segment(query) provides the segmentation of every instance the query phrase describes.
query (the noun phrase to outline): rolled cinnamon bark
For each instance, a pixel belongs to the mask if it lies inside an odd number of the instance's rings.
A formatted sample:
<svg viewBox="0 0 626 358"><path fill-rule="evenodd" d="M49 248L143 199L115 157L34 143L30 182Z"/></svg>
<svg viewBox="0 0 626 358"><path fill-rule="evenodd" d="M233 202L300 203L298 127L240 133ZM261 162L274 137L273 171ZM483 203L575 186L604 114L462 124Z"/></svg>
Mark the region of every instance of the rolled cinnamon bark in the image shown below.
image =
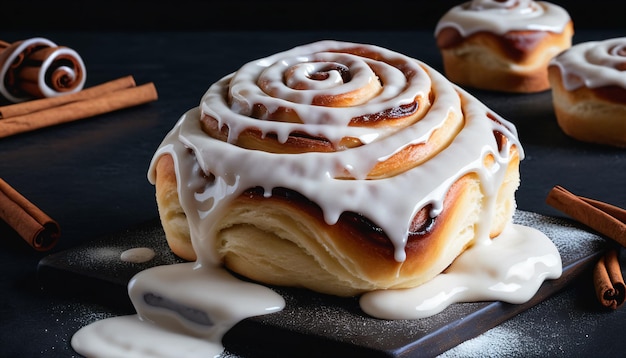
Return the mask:
<svg viewBox="0 0 626 358"><path fill-rule="evenodd" d="M559 186L555 186L550 192L546 200L548 204L561 211L618 243L622 246L626 246L626 210L600 201L578 196ZM598 261L593 271L593 280L597 298L602 306L612 309L616 309L622 305L626 298L626 287L622 276L617 249L611 249Z"/></svg>
<svg viewBox="0 0 626 358"><path fill-rule="evenodd" d="M604 256L600 258L594 269L593 275L594 285L596 291L596 295L599 301L605 308L616 309L624 303L626 296L626 288L621 271L618 257L617 250L608 250Z"/></svg>
<svg viewBox="0 0 626 358"><path fill-rule="evenodd" d="M561 211L598 232L617 242L622 246L626 246L626 210L620 208L609 204L578 196L568 191L560 186L555 186L550 192L546 200L548 204Z"/></svg>
<svg viewBox="0 0 626 358"><path fill-rule="evenodd" d="M7 47L5 41L0 46L0 94L11 102L20 102L43 97L52 97L81 90L85 83L86 75L86 69L81 57L75 50L62 46L58 46L53 42L44 38L37 37L11 43Z"/></svg>
<svg viewBox="0 0 626 358"><path fill-rule="evenodd" d="M60 234L60 228L57 222L46 214L3 180L0 178L0 218L12 227L30 246L39 251L45 251L51 249L58 241Z"/></svg>

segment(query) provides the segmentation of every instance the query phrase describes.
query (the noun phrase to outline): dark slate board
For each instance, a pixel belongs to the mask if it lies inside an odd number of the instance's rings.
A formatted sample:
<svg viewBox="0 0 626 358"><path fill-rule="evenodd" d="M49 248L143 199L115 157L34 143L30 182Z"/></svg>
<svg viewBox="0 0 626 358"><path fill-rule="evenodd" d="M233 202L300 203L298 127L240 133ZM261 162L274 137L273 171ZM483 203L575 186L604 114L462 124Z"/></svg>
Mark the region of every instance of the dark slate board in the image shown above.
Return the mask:
<svg viewBox="0 0 626 358"><path fill-rule="evenodd" d="M357 298L341 298L319 294L307 290L272 287L286 299L286 308L279 313L246 319L235 326L224 337L225 355L252 357L261 356L314 356L337 357L343 356L380 357L432 356L446 351L467 340L477 336L546 299L563 288L593 263L606 247L606 240L586 230L575 222L518 210L514 222L540 229L553 241L561 254L564 270L561 278L545 282L533 299L526 303L517 305L500 302L485 302L454 304L435 316L416 320L383 320L370 317L360 310ZM182 262L168 248L159 221L155 221L110 236L95 240L84 246L49 255L39 262L38 273L42 287L50 291L75 296L79 295L118 308L124 312L135 313L127 294L126 285L134 274L149 267ZM135 247L150 247L158 254L150 261L140 265L119 260L121 252Z"/></svg>

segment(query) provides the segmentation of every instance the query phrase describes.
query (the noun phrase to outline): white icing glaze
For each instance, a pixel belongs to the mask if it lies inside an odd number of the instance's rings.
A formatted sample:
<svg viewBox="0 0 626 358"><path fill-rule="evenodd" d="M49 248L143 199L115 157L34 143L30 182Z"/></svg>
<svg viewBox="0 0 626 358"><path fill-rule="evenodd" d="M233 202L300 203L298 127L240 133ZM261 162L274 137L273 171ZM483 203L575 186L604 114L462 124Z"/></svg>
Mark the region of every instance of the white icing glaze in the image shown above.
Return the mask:
<svg viewBox="0 0 626 358"><path fill-rule="evenodd" d="M476 32L487 31L501 35L507 32L524 30L545 31L560 33L571 19L567 11L559 6L548 2L525 0L510 0L506 1L486 0L473 0L454 7L444 14L435 28L435 36L444 28L451 27L457 29L464 38Z"/></svg>
<svg viewBox="0 0 626 358"><path fill-rule="evenodd" d="M241 281L219 267L203 267L194 263L183 263L174 265L153 267L137 274L129 283L129 296L139 315L145 321L164 323L168 329L203 337L219 343L223 334L235 324L247 317L281 311L285 304L283 298L273 291L261 285Z"/></svg>
<svg viewBox="0 0 626 358"><path fill-rule="evenodd" d="M129 283L129 295L138 315L115 317L93 323L80 329L72 338L72 346L78 352L89 357L111 357L115 356L132 357L203 357L216 356L224 350L220 339L230 328L244 318L275 312L283 309L285 304L284 299L272 290L263 286L239 280L221 268L201 267L192 262L172 265L158 266L139 272Z"/></svg>
<svg viewBox="0 0 626 358"><path fill-rule="evenodd" d="M590 88L594 88L613 85L626 88L626 37L622 37L598 41L593 41L581 43L573 46L552 59L550 64L558 66L562 75L564 87L568 90L574 90L583 86Z"/></svg>
<svg viewBox="0 0 626 358"><path fill-rule="evenodd" d="M396 260L404 261L404 246L412 218L422 207L432 204L436 215L451 184L466 173L477 173L485 184L483 190L486 196L483 222L488 229L495 197L494 192L500 185L509 159L509 146L514 145L521 151L514 126L498 116L425 64L402 55L373 46L367 47L383 55L373 68L388 68L390 63L400 63L404 71L388 70L369 75L384 78L383 83L392 87L366 103L350 107L327 107L310 105L310 96L302 95L304 103L292 103L266 94L255 84L265 82L266 69L286 59L291 65L294 57L306 62L326 55L320 51L334 51L358 47L354 44L324 41L295 49L247 64L235 74L224 77L210 88L202 99L201 106L186 113L164 140L154 157L148 177L154 184L154 166L158 156L169 153L174 159L179 186L179 199L190 223L193 246L201 263L215 265L220 263L220 258L215 256L213 226L219 219L229 200L241 194L244 190L258 186L264 188L267 196L276 187L290 188L312 200L322 208L327 224L334 224L343 212L350 211L362 213L385 231L396 248ZM407 128L367 128L368 141L366 145L334 153L277 154L245 149L208 137L202 130L199 123L200 111L207 113L229 128L229 141L234 140L240 131L249 127L259 128L264 134L275 133L284 140L293 131L325 136L336 142L346 135L361 138L362 128L347 126L350 119L395 108L431 91L436 94L432 104L423 118ZM376 180L362 180L374 165L409 145L426 141L433 130L439 127L451 112L465 118L464 127L449 145L428 162L393 177ZM256 102L273 109L283 106L295 109L304 123L298 124L254 119L240 113L248 113ZM500 150L493 135L495 130L509 137L507 147ZM498 163L491 168L484 167L483 160L491 153ZM358 180L335 179L345 171ZM202 178L201 172L212 174L215 180L209 183ZM349 55L351 64L360 62L355 55ZM498 118L498 122L488 119L488 115ZM229 106L228 98L233 98L233 105ZM366 58L363 63L373 62Z"/></svg>
<svg viewBox="0 0 626 358"><path fill-rule="evenodd" d="M434 312L442 310L452 302L485 298L518 301L529 299L544 279L560 276L560 258L551 241L537 231L512 227L494 243L488 236L496 196L510 158L510 146L514 145L524 157L514 126L497 115L428 66L414 59L374 46L325 41L299 47L246 65L237 73L226 76L209 88L199 107L184 114L163 141L154 156L147 176L154 184L156 160L163 154L170 154L174 161L180 202L189 222L193 247L198 257L197 262L152 268L136 275L129 285L129 293L139 315L102 321L81 329L73 338L72 345L78 352L94 353L159 351L161 344L176 347L188 338L202 341L191 345L211 356L219 348L222 335L239 320L254 315L276 312L284 306L283 299L265 287L239 281L224 270L214 247L215 226L229 202L248 188L261 187L269 197L273 188L284 187L297 191L321 206L327 223L333 224L344 211L360 212L383 229L395 246L397 261L405 260L404 248L411 219L423 206L433 205L432 215L437 215L442 208L443 198L453 182L467 173L476 173L482 185L483 206L473 250L447 271L441 284L419 291L421 299L434 303ZM257 128L265 135L274 133L283 141L294 131L323 136L336 143L345 136L360 138L364 145L331 153L278 154L246 149L230 144L247 127ZM423 164L389 178L366 181L366 176L373 166L409 145L426 141L449 115L463 116L463 125L448 145ZM413 124L398 128L349 127L350 118L374 115L413 101L418 95L433 99L422 118ZM365 101L351 107L330 107L311 105L320 94L350 92L380 79L382 87ZM523 286L515 295L502 290L489 295L483 292L486 283L473 277L474 295L456 296L446 300L439 299L440 295L467 287L466 276L478 275L490 282L486 287L509 286L511 282L506 273L516 269L522 265L524 274L512 282ZM303 123L287 123L247 117L251 110L259 102L272 111L282 106L295 110ZM209 114L230 131L226 142L210 138L200 127L201 112ZM525 266L514 260L503 259L501 253L511 245L519 249L518 258L531 258ZM381 54L378 60L338 52L356 47ZM320 83L310 80L315 70L337 68L319 79ZM498 147L493 131L497 131L509 138L503 148ZM363 307L376 316L380 314L365 302L381 293L364 296ZM145 335L155 334L158 325L159 340L156 346L145 341ZM390 300L377 300L377 310L396 303ZM495 159L494 165L485 168L484 159L489 154ZM355 179L336 179L347 170ZM397 316L410 319L412 313L406 312ZM462 264L479 256L470 266ZM181 357L181 353L175 349L171 356ZM345 77L344 68L354 72ZM288 74L283 84L281 72ZM523 234L529 241L520 243ZM289 101L275 95L290 97ZM464 273L473 266L472 273Z"/></svg>
<svg viewBox="0 0 626 358"><path fill-rule="evenodd" d="M92 358L106 357L147 358L195 358L218 357L223 351L223 347L220 342L216 343L208 340L204 340L188 335L165 329L161 326L141 321L137 315L113 317L97 321L82 328L74 334L71 341L72 347L81 355Z"/></svg>
<svg viewBox="0 0 626 358"><path fill-rule="evenodd" d="M167 358L216 357L224 350L220 340L224 333L240 319L258 314L273 313L283 308L285 300L265 287L239 281L220 268L197 267L193 262L175 265L155 267L136 275L129 286L130 295L139 315L114 317L95 322L82 328L73 336L71 344L77 352L91 358L119 356L128 357L158 357ZM488 300L500 300L511 303L521 303L531 298L544 280L558 278L561 274L561 263L559 254L551 240L538 230L513 224L488 245L476 246L464 252L445 272L423 285L413 289L377 291L366 294L360 300L361 308L372 316L383 319L417 319L438 313L452 303ZM216 325L202 325L183 318L172 309L177 303L187 308L177 311L196 313L187 316L203 318L197 312L206 313ZM163 303L159 307L147 303L146 294L169 299L151 301Z"/></svg>
<svg viewBox="0 0 626 358"><path fill-rule="evenodd" d="M515 304L523 303L532 298L545 279L558 279L563 271L559 253L551 240L538 230L520 225L511 225L498 237L493 239L491 245L480 245L472 247L459 256L448 269L427 283L412 289L375 291L364 294L360 300L360 305L365 312L375 317L387 319L417 319L433 315L440 312L451 304L461 302L471 302L499 300Z"/></svg>
<svg viewBox="0 0 626 358"><path fill-rule="evenodd" d="M220 124L228 126L231 139L237 137L242 130L251 127L259 127L265 133L276 133L281 141L285 141L290 133L299 131L324 137L336 144L344 137L349 136L361 139L365 143L386 135L390 129L382 128L349 127L348 122L356 117L380 113L388 109L411 103L418 95L425 96L431 91L430 73L417 62L389 50L376 47L385 60L378 61L347 53L329 52L344 50L360 46L355 44L326 41L299 47L258 61L251 62L241 67L232 77L228 76L211 87L201 101L201 110L219 120ZM312 104L316 96L345 94L365 86L372 81L381 81L384 85L382 91L363 104L346 107L331 107ZM321 67L335 64L347 66L352 74L352 78L349 82L340 81L336 71L331 71L335 80L319 81L306 80L307 88L298 90L290 87L283 82L283 74L292 74L285 82L289 83L291 78L301 79L305 68L313 66ZM269 121L259 121L248 117L254 104L263 104L271 113L280 107L291 108L299 117L304 124L285 123ZM388 63L395 60L404 62L405 68L400 69Z"/></svg>
<svg viewBox="0 0 626 358"><path fill-rule="evenodd" d="M154 250L146 247L138 247L136 248L132 248L124 251L120 254L120 258L122 261L134 263L142 263L147 262L154 258L155 254Z"/></svg>

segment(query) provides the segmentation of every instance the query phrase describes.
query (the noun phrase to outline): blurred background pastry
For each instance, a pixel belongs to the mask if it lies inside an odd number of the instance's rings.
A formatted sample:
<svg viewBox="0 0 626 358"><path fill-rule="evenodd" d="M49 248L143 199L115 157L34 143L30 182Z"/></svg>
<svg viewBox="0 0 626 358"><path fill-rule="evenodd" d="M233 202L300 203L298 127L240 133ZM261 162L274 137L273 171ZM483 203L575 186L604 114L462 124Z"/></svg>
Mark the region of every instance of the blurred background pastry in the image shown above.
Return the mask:
<svg viewBox="0 0 626 358"><path fill-rule="evenodd" d="M549 68L554 110L559 125L564 132L571 137L582 141L621 147L626 147L626 37L595 41L591 41L578 44L553 59Z"/></svg>
<svg viewBox="0 0 626 358"><path fill-rule="evenodd" d="M548 62L558 53L570 47L574 29L573 22L566 10L558 5L542 1L516 0L499 1L493 0L474 0L454 7L444 14L437 24L435 32L437 44L443 58L444 72L449 79L459 85L487 90L520 93L540 92L549 89L547 70Z"/></svg>

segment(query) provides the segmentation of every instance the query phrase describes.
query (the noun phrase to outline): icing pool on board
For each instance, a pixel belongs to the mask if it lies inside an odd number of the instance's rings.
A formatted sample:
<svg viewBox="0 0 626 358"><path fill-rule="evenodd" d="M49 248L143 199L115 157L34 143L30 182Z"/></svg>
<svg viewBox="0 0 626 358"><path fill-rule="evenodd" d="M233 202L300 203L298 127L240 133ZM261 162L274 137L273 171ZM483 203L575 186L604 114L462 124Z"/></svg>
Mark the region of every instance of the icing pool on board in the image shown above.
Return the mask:
<svg viewBox="0 0 626 358"><path fill-rule="evenodd" d="M194 262L154 267L138 273L129 284L129 294L138 313L134 315L109 318L95 322L80 329L72 338L72 347L79 353L89 357L127 356L156 357L198 357L217 356L223 352L221 338L235 324L246 317L277 312L284 307L285 301L280 295L265 286L239 280L221 268L204 267ZM514 303L523 303L534 295L543 281L560 277L562 270L560 255L552 241L539 230L513 223L490 244L473 247L461 255L450 268L426 284L413 289L376 291L363 295L360 301L363 310L374 317L389 319L417 319L435 314L456 302L499 300Z"/></svg>

